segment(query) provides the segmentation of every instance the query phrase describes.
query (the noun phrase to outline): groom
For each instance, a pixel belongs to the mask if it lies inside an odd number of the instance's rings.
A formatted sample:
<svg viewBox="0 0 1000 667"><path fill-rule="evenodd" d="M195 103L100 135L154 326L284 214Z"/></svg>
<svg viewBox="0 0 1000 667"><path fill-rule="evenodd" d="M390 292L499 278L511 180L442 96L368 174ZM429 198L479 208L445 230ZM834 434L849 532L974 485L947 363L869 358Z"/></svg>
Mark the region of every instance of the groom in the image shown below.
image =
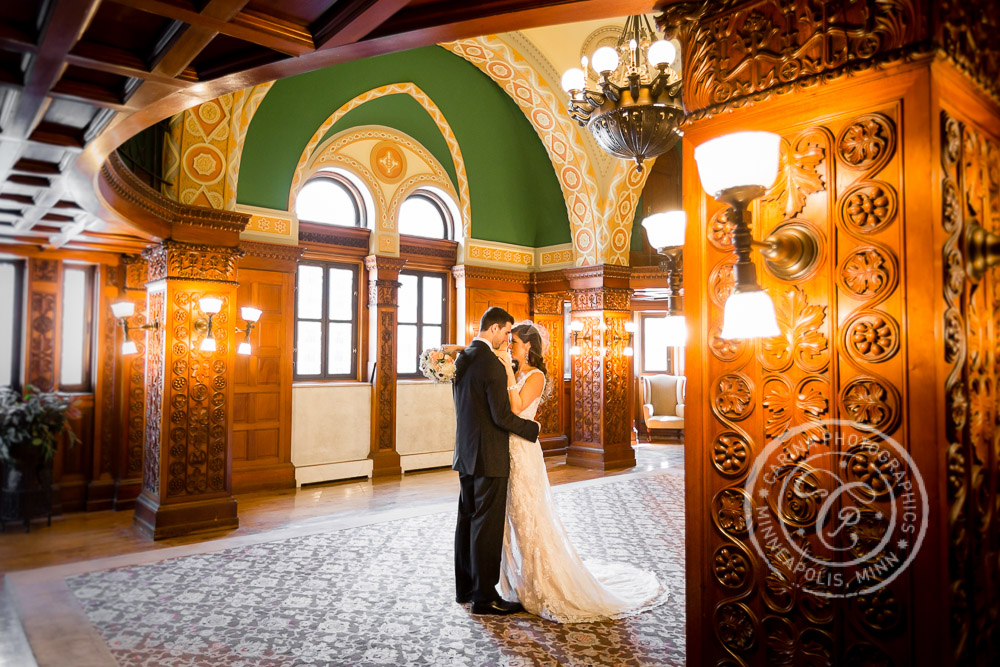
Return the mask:
<svg viewBox="0 0 1000 667"><path fill-rule="evenodd" d="M453 394L457 418L455 450L453 469L459 472L460 492L455 548L457 603L472 602L472 614L510 615L524 610L520 604L502 600L496 589L500 576L509 471L509 432L533 442L538 438L540 424L514 416L511 410L505 369L493 350L506 350L514 318L502 308L492 306L482 315L479 334L457 357Z"/></svg>

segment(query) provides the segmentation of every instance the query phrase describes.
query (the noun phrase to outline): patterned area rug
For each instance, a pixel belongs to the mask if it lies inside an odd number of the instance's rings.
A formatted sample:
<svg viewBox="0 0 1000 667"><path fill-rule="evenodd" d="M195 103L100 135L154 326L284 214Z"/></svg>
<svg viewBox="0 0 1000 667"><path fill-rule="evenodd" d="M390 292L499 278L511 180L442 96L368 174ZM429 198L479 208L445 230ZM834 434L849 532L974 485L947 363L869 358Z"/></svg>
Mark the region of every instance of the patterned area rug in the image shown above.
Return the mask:
<svg viewBox="0 0 1000 667"><path fill-rule="evenodd" d="M678 469L555 487L555 498L568 531L582 557L626 561L654 570L670 589L671 599L663 606L624 620L561 626L527 614L503 618L470 615L469 607L454 603L453 562L454 512L442 512L160 562L92 573L67 579L68 585L122 666L222 665L233 666L405 665L468 666L591 665L684 665L683 474Z"/></svg>

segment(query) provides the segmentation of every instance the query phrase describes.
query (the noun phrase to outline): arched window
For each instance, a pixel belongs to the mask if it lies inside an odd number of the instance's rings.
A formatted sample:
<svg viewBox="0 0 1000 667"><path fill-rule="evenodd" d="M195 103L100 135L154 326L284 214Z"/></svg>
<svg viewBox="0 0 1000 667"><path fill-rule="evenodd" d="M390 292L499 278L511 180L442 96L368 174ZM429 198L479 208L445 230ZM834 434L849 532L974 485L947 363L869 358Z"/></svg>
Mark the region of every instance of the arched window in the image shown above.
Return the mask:
<svg viewBox="0 0 1000 667"><path fill-rule="evenodd" d="M361 193L354 183L339 174L331 172L320 172L302 187L296 199L295 212L300 221L343 226L366 227L365 208Z"/></svg>
<svg viewBox="0 0 1000 667"><path fill-rule="evenodd" d="M408 197L400 206L398 225L399 233L403 234L428 238L451 240L453 224L451 211L443 198L435 193L425 190L419 190Z"/></svg>

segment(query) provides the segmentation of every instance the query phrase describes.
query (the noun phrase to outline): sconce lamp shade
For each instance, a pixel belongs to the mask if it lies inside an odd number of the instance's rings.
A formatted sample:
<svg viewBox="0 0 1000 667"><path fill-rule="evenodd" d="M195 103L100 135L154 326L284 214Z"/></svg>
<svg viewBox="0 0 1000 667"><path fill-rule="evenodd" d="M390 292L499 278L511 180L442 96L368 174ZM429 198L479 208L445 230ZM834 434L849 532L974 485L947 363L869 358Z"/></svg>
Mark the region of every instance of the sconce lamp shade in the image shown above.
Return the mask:
<svg viewBox="0 0 1000 667"><path fill-rule="evenodd" d="M676 48L669 40L657 40L650 45L647 54L647 58L650 64L655 67L662 64L669 65L673 62L676 56Z"/></svg>
<svg viewBox="0 0 1000 667"><path fill-rule="evenodd" d="M628 333L634 333L638 330L635 322L630 320L624 324L624 330Z"/></svg>
<svg viewBox="0 0 1000 667"><path fill-rule="evenodd" d="M131 341L126 341L122 344L121 351L122 355L129 355L138 353L137 347L135 343Z"/></svg>
<svg viewBox="0 0 1000 667"><path fill-rule="evenodd" d="M780 335L780 330L777 324L773 302L768 293L760 289L755 289L746 291L734 291L725 302L723 326L719 338L726 339L738 339L774 337Z"/></svg>
<svg viewBox="0 0 1000 667"><path fill-rule="evenodd" d="M623 356L628 357L632 357L634 354L634 350L632 346L625 346L622 351Z"/></svg>
<svg viewBox="0 0 1000 667"><path fill-rule="evenodd" d="M701 182L705 191L714 197L727 189L743 186L760 186L766 189L773 185L778 171L780 136L769 132L749 131L728 134L705 142L695 148L694 153Z"/></svg>
<svg viewBox="0 0 1000 667"><path fill-rule="evenodd" d="M580 346L578 345L573 345L570 349L570 354L574 356L580 354L582 350Z"/></svg>
<svg viewBox="0 0 1000 667"><path fill-rule="evenodd" d="M579 68L570 68L562 75L561 82L562 88L567 92L574 92L583 90L586 85L586 76L583 70Z"/></svg>
<svg viewBox="0 0 1000 667"><path fill-rule="evenodd" d="M242 317L245 321L252 322L257 322L262 314L262 310L252 307L245 307L245 306L241 308L241 313Z"/></svg>
<svg viewBox="0 0 1000 667"><path fill-rule="evenodd" d="M215 337L207 336L202 340L200 347L201 352L215 352L217 348Z"/></svg>
<svg viewBox="0 0 1000 667"><path fill-rule="evenodd" d="M112 313L116 319L121 319L130 317L134 314L135 306L133 302L127 301L122 301L111 304Z"/></svg>
<svg viewBox="0 0 1000 667"><path fill-rule="evenodd" d="M608 46L604 46L597 49L592 56L591 63L595 71L600 73L611 72L617 69L619 62L619 55L615 48Z"/></svg>
<svg viewBox="0 0 1000 667"><path fill-rule="evenodd" d="M648 216L642 221L642 225L646 232L648 240L651 246L658 249L662 248L679 247L684 245L686 222L686 215L684 211L669 211L671 212L658 213Z"/></svg>
<svg viewBox="0 0 1000 667"><path fill-rule="evenodd" d="M664 342L667 347L683 347L686 345L687 335L686 322L683 315L667 315L664 320L663 329L663 334Z"/></svg>
<svg viewBox="0 0 1000 667"><path fill-rule="evenodd" d="M237 353L241 355L250 355L252 352L251 344L248 342L243 342L238 345Z"/></svg>
<svg viewBox="0 0 1000 667"><path fill-rule="evenodd" d="M570 325L570 330L578 332L583 330L584 326L582 321L578 320L573 320Z"/></svg>
<svg viewBox="0 0 1000 667"><path fill-rule="evenodd" d="M202 311L207 314L217 314L221 309L223 303L221 299L212 297L204 297L199 300L199 306Z"/></svg>

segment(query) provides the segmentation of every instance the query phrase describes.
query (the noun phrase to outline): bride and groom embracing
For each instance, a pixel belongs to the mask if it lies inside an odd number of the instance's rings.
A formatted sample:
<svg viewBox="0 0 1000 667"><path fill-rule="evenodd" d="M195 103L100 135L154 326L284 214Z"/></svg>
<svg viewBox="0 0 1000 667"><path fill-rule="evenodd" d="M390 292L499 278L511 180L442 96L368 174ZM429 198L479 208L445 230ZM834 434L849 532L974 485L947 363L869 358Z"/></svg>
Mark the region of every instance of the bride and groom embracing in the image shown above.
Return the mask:
<svg viewBox="0 0 1000 667"><path fill-rule="evenodd" d="M623 563L583 562L566 535L554 504L538 437L540 426L534 419L546 385L544 354L548 344L547 332L528 321L514 326L514 318L502 308L491 307L482 316L479 335L457 356L453 391L457 420L453 469L459 471L460 493L455 545L456 602L471 603L473 614L505 615L526 611L559 623L587 622L631 615L666 602L667 592L653 574Z"/></svg>

